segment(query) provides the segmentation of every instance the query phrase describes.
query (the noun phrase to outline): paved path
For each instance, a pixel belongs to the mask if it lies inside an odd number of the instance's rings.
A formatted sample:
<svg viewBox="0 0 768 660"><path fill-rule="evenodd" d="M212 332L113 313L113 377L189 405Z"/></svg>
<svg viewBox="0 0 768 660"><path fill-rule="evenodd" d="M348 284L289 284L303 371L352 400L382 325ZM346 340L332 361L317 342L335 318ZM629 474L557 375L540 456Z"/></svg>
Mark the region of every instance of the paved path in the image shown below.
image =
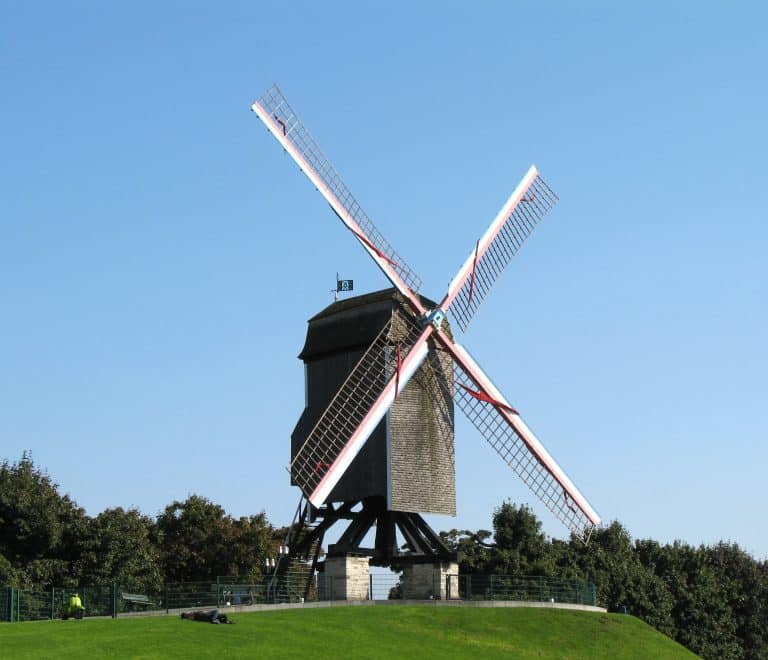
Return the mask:
<svg viewBox="0 0 768 660"><path fill-rule="evenodd" d="M605 608L580 604L549 602L521 601L486 600L375 600L351 601L337 600L335 601L315 601L300 603L266 604L223 606L219 608L222 613L249 612L298 609L310 609L330 607L353 607L413 605L420 606L453 607L481 607L504 608L518 607L564 609L605 613ZM119 618L135 616L179 616L181 612L190 611L190 608L179 608L166 611L162 610L126 613L120 613ZM194 609L210 610L215 607L199 607Z"/></svg>

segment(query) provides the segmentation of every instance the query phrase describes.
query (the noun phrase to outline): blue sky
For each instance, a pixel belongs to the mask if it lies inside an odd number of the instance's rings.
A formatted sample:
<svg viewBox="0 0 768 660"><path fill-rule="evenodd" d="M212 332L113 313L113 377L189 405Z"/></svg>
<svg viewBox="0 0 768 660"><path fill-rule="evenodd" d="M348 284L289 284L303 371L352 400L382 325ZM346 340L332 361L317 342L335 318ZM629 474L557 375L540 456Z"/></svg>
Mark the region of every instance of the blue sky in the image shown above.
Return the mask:
<svg viewBox="0 0 768 660"><path fill-rule="evenodd" d="M276 81L379 228L425 282L421 292L438 299L476 240L532 162L562 198L507 270L462 340L604 518L621 520L635 537L694 543L734 540L759 557L768 556L765 503L768 300L768 177L766 10L758 3L648 3L643 7L617 7L610 2L385 3L189 3L3 2L0 10L0 458L16 460L25 449L92 515L111 506L136 506L150 515L191 493L203 494L239 516L265 509L274 523L288 523L298 496L286 477L290 433L303 405L302 345L307 318L329 303L337 270L363 292L385 287L387 282L252 113L249 104ZM489 527L492 510L506 498L531 503L551 535L566 534L467 423L457 424L457 519L430 518L436 529Z"/></svg>

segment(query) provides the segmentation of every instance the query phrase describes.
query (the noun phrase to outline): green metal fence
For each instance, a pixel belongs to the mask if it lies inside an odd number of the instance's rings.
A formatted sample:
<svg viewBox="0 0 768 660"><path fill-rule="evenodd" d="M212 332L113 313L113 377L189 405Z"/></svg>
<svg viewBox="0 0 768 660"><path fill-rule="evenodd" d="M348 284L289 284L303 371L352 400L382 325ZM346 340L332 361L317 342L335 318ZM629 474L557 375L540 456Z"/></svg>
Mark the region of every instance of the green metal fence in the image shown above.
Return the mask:
<svg viewBox="0 0 768 660"><path fill-rule="evenodd" d="M78 588L53 588L49 590L19 589L11 587L0 588L0 621L29 621L59 618L68 611L70 597L76 593L80 596L81 602L89 616L115 616L117 611L115 602L116 594L114 584L89 586Z"/></svg>
<svg viewBox="0 0 768 660"><path fill-rule="evenodd" d="M71 595L78 593L87 616L118 616L151 611L179 609L206 609L229 606L311 601L320 598L334 600L333 579L320 574L310 582L308 591L306 576L289 576L273 584L268 578L259 581L237 576L219 577L216 581L169 583L156 590L148 590L115 583L74 588L53 588L49 590L34 590L0 586L0 622L29 621L61 618L67 611Z"/></svg>
<svg viewBox="0 0 768 660"><path fill-rule="evenodd" d="M448 599L522 601L578 604L596 606L596 588L594 584L576 579L565 579L536 576L490 575L466 574L468 575L449 575L446 590Z"/></svg>
<svg viewBox="0 0 768 660"><path fill-rule="evenodd" d="M66 611L72 594L79 594L87 616L107 616L116 617L151 611L179 609L207 609L231 606L335 600L339 597L332 577L319 572L308 584L306 575L290 576L274 584L267 578L257 580L234 576L218 577L216 581L171 583L154 590L147 590L116 583L44 590L34 590L0 587L0 622L30 621L60 618ZM463 574L448 575L443 589L435 588L433 592L447 599L529 601L596 605L596 589L594 584L578 580L525 576ZM399 575L371 575L367 598L401 599Z"/></svg>

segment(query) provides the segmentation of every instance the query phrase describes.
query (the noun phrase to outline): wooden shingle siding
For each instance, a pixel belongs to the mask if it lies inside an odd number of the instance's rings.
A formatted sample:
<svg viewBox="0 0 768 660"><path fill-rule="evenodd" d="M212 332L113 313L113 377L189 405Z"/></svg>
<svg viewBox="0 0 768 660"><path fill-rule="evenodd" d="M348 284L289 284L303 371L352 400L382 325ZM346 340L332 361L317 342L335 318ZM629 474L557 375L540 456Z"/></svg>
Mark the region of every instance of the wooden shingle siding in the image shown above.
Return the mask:
<svg viewBox="0 0 768 660"><path fill-rule="evenodd" d="M455 515L455 488L452 377L452 364L443 354L436 355L431 348L431 358L419 369L327 499L336 502L357 500L372 496L388 497L388 509L398 511L438 513ZM309 320L306 341L299 357L306 363L307 404L292 434L291 453L293 457L334 395L371 341L393 316L392 343L397 343L398 317L413 314L394 288L334 303ZM438 367L443 386L438 388L433 368L429 363ZM436 306L430 301L422 299L428 307Z"/></svg>

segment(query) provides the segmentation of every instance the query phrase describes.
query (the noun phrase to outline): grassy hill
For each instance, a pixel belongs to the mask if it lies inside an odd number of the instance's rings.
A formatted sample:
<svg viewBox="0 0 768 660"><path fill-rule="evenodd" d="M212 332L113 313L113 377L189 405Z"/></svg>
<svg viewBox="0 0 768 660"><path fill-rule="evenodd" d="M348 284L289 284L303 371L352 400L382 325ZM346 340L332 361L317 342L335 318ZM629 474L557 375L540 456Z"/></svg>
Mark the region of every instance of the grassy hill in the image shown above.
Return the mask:
<svg viewBox="0 0 768 660"><path fill-rule="evenodd" d="M174 617L156 617L0 624L0 656L8 658L51 658L116 657L149 658L259 657L368 658L396 657L571 658L695 658L693 654L632 616L548 609L411 606L375 606L253 612L232 615L238 625L227 626L193 622Z"/></svg>

